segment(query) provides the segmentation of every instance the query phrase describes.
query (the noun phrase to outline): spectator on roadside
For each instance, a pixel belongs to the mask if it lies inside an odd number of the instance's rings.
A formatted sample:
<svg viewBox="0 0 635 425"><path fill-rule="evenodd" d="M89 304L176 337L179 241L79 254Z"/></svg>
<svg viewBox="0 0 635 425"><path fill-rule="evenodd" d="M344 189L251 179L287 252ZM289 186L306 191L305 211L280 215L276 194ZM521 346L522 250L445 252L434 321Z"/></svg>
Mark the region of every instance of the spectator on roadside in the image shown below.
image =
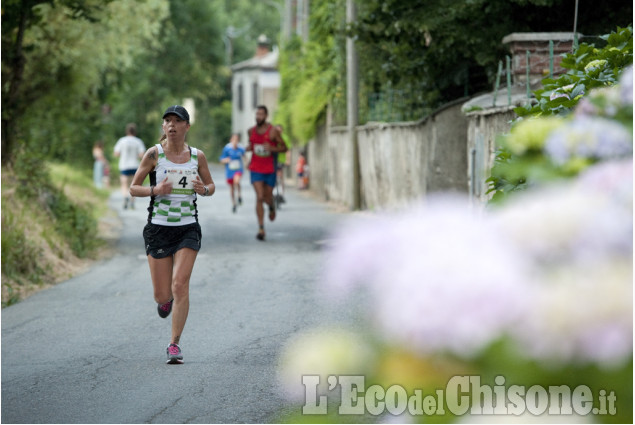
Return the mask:
<svg viewBox="0 0 635 425"><path fill-rule="evenodd" d="M298 189L306 189L306 179L305 179L307 171L307 167L308 167L305 155L301 150L299 153L298 159L296 163L296 171L298 179Z"/></svg>
<svg viewBox="0 0 635 425"><path fill-rule="evenodd" d="M100 189L104 187L105 179L108 174L108 164L107 160L105 156L104 147L103 141L99 140L95 142L95 143L92 149L92 153L94 160L93 174L93 178L94 184L96 188Z"/></svg>

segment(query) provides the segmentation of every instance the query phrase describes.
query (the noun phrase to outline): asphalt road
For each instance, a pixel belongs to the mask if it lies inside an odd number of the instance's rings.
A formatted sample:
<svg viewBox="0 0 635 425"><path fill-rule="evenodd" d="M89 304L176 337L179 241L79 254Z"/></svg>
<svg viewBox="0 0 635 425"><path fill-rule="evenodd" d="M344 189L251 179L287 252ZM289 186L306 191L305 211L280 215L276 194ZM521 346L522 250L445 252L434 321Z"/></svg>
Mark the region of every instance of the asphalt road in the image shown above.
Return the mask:
<svg viewBox="0 0 635 425"><path fill-rule="evenodd" d="M135 210L123 210L121 193L114 192L109 203L118 211L122 226L115 257L99 261L85 273L2 310L2 423L258 423L274 421L284 405L275 378L275 365L282 346L288 338L302 330L320 324L352 320L348 313L329 309L316 290L330 229L347 215L335 212L294 189L287 192L287 200L274 223L266 222L267 242L257 242L253 190L246 179L243 183L243 206L233 215L222 168L216 165L211 170L218 189L212 198L199 198L200 221L203 233L202 246L191 278L189 318L181 340L185 365L165 365L165 352L170 336L170 319L160 319L157 314L141 232L146 219L147 198L139 199Z"/></svg>

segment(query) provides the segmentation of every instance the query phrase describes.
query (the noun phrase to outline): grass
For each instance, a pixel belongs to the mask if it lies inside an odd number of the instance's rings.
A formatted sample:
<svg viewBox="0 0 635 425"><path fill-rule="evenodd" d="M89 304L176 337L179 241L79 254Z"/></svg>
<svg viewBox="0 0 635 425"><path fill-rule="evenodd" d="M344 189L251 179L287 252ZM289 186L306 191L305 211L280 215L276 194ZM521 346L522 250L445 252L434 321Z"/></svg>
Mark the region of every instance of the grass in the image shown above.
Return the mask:
<svg viewBox="0 0 635 425"><path fill-rule="evenodd" d="M101 218L113 215L107 204L110 191L94 189L92 181L92 172L68 164L48 163L44 171L38 171L38 175L29 174L27 167L15 170L7 167L2 168L2 231L1 235L2 251L2 307L11 305L37 291L69 278L83 270L109 247L103 233Z"/></svg>

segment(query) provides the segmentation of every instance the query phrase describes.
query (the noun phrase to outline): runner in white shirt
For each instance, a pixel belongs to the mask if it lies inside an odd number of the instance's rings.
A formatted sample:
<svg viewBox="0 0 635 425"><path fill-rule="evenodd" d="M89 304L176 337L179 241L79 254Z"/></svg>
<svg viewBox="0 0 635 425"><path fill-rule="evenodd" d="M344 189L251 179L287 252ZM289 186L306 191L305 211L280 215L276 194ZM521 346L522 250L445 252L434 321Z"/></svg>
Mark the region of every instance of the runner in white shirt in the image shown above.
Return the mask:
<svg viewBox="0 0 635 425"><path fill-rule="evenodd" d="M134 200L129 193L129 188L133 177L146 150L145 146L142 140L136 137L136 126L133 122L126 125L126 135L118 140L114 148L114 155L119 158L119 164L121 188L124 198L124 203L123 208L127 209L129 205L132 210L134 207Z"/></svg>

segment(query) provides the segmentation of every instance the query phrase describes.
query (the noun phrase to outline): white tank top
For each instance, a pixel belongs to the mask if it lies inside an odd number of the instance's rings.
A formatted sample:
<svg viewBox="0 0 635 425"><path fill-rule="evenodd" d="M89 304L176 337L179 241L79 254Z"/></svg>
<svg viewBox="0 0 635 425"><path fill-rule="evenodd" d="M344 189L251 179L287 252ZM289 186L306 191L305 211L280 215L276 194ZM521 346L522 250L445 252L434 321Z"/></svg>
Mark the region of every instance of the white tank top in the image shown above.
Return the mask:
<svg viewBox="0 0 635 425"><path fill-rule="evenodd" d="M198 168L197 149L190 147L190 160L182 164L173 163L167 159L161 144L157 144L158 152L158 159L156 169L150 173L150 185L156 185L167 177L173 186L172 193L165 195L156 195L151 198L150 202L148 219L151 223L166 226L180 226L198 222L196 201L197 197L192 185L192 181L198 174Z"/></svg>

